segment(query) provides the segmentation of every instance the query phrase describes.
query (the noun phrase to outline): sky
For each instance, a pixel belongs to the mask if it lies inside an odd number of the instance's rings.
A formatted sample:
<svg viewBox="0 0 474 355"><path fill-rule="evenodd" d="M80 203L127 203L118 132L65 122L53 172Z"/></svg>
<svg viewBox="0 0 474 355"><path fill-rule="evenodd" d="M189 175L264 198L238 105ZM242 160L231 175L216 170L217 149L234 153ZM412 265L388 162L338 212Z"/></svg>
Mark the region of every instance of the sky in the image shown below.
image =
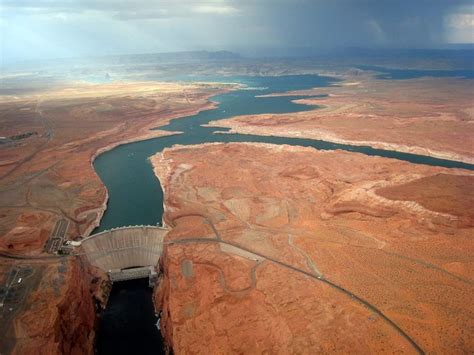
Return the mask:
<svg viewBox="0 0 474 355"><path fill-rule="evenodd" d="M354 46L361 47L407 48L433 48L452 43L474 43L474 0L193 0L0 0L0 57L2 63L14 63L26 60L101 55L147 53L199 50L229 50L243 53L279 49L288 51L300 47L320 49Z"/></svg>

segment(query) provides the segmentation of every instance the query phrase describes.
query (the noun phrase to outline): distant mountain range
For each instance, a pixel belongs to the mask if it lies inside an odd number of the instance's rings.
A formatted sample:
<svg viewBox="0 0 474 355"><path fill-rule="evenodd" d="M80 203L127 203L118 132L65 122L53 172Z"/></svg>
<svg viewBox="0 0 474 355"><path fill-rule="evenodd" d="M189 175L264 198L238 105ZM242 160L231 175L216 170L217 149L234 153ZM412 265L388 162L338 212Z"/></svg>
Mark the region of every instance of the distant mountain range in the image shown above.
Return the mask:
<svg viewBox="0 0 474 355"><path fill-rule="evenodd" d="M183 52L153 53L110 56L99 57L102 59L116 61L123 63L139 61L143 63L150 62L162 63L171 62L183 62L206 61L214 61L237 60L242 58L239 54L228 51L185 51Z"/></svg>
<svg viewBox="0 0 474 355"><path fill-rule="evenodd" d="M296 60L304 60L312 62L319 62L359 65L378 65L392 67L394 63L401 67L411 67L422 68L426 66L431 67L427 62L438 63L433 67L450 69L455 68L474 69L474 45L465 45L452 45L438 49L405 49L349 47L343 48L325 48L297 47L280 49L264 48L254 51L248 51L242 50L243 55L229 51L190 51L178 52L133 54L98 56L43 60L35 62L22 62L0 67L0 73L6 69L17 70L28 68L33 68L37 70L56 68L68 69L80 67L126 67L163 65L184 64L245 62L249 64L253 61Z"/></svg>
<svg viewBox="0 0 474 355"><path fill-rule="evenodd" d="M228 51L184 51L182 52L154 53L132 54L113 55L101 56L74 57L68 58L56 58L33 61L26 61L5 65L3 69L12 68L38 68L49 67L53 65L67 66L98 65L125 65L138 63L142 65L153 64L191 63L235 61L242 59L242 55ZM0 64L0 72L2 67Z"/></svg>

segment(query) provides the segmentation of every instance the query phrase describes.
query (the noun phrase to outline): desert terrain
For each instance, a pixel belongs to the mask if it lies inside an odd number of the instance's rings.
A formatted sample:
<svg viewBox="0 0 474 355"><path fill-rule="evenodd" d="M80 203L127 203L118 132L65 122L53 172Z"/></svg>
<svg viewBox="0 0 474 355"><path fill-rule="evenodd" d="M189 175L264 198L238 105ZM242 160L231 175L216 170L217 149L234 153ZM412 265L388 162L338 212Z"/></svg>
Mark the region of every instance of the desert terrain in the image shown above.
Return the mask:
<svg viewBox="0 0 474 355"><path fill-rule="evenodd" d="M318 109L307 112L284 114L251 115L210 122L209 126L230 128L232 133L281 136L316 139L345 144L370 146L376 148L425 155L470 163L474 163L474 141L472 137L474 126L474 110L472 104L472 93L474 89L474 81L457 78L425 78L405 80L377 80L369 72L348 72L338 75L345 81L332 87L286 93L277 95L308 95L308 98L297 100L300 104L319 105ZM323 98L312 98L313 95L329 94Z"/></svg>
<svg viewBox="0 0 474 355"><path fill-rule="evenodd" d="M203 109L209 109L214 106L206 99L223 89L212 85L186 85L148 82L149 83L89 85L76 86L37 94L28 94L21 96L1 96L0 101L0 117L3 137L0 164L0 233L0 249L12 253L18 252L35 254L41 251L57 219L64 218L70 222L66 237L72 238L88 234L98 223L106 206L107 192L94 171L91 163L97 154L123 143L162 136L171 133L149 129L166 123L172 118L189 115Z"/></svg>
<svg viewBox="0 0 474 355"><path fill-rule="evenodd" d="M474 289L473 229L474 173L465 170L437 168L342 151L320 151L310 148L257 144L233 143L173 147L155 155L152 159L155 172L163 185L165 196L164 222L171 227L161 264L163 279L155 294L156 305L161 311L162 331L169 346L177 353L326 353L330 352L387 353L468 353L474 350L472 337L474 310L471 300Z"/></svg>
<svg viewBox="0 0 474 355"><path fill-rule="evenodd" d="M86 236L97 226L106 208L107 191L92 167L93 160L99 153L123 143L157 137L172 133L149 129L166 123L172 118L189 115L214 106L207 98L226 89L224 85L202 84L177 84L148 82L144 83L84 84L77 83L41 91L28 90L0 97L0 233L1 330L0 352L26 354L41 348L47 353L93 353L96 308L105 305L109 285L105 275L99 275L80 261L47 255L50 250L49 238L56 237L68 240Z"/></svg>
<svg viewBox="0 0 474 355"><path fill-rule="evenodd" d="M85 355L382 354L474 354L474 0L0 0L0 355Z"/></svg>
<svg viewBox="0 0 474 355"><path fill-rule="evenodd" d="M462 170L437 168L341 151L324 152L308 148L254 144L205 144L197 146L175 147L153 156L152 163L166 195L164 222L171 229L160 265L162 281L155 290L155 305L161 312L162 335L175 353L292 353L339 352L461 353L473 351L472 335L474 310L470 303L473 286L474 173ZM97 311L106 305L110 285L107 276L90 267L84 260L51 255L52 239L73 240L89 234L98 224L106 208L108 192L91 165L97 155L125 143L174 133L152 129L177 118L215 107L208 97L233 88L224 84L184 84L153 82L74 83L43 86L42 80L29 89L7 88L0 97L0 296L2 302L0 352L31 353L40 347L47 353L94 353ZM280 115L241 116L216 122L211 125L232 128L232 132L309 138L402 151L473 162L471 81L459 79L374 80L373 75L354 70L335 73L344 80L337 86L280 94L308 96L298 102L321 107L312 111ZM275 67L262 67L263 74L287 74L287 66Z"/></svg>

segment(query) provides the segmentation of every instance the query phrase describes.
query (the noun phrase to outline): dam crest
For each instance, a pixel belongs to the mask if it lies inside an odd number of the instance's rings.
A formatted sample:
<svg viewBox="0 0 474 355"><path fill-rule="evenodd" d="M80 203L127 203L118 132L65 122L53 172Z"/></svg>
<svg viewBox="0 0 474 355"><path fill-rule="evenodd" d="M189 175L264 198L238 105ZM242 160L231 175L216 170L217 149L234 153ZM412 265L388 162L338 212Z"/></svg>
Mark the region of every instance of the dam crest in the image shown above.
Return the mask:
<svg viewBox="0 0 474 355"><path fill-rule="evenodd" d="M80 246L89 263L107 273L112 281L118 281L129 280L148 277L152 285L157 277L156 269L163 250L163 241L169 230L158 226L139 225L141 226L129 226L110 229L87 237L77 242L72 242L71 245L76 247Z"/></svg>

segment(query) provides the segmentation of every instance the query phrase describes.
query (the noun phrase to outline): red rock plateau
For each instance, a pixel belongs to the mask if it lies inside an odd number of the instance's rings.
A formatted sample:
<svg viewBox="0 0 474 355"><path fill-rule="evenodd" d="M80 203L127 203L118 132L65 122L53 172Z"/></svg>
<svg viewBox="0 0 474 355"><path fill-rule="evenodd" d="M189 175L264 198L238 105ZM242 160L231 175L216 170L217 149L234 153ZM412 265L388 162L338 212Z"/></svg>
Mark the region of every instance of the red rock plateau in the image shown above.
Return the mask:
<svg viewBox="0 0 474 355"><path fill-rule="evenodd" d="M294 94L312 95L329 94L326 98L308 98L297 101L303 104L322 105L320 109L299 113L244 116L211 122L209 126L229 127L234 132L253 134L308 138L355 145L367 145L377 148L393 150L473 163L474 159L474 141L472 137L474 126L474 109L472 103L474 88L474 80L450 78L429 78L406 80L377 80L367 75L355 76L345 76L346 81L337 86L289 93Z"/></svg>
<svg viewBox="0 0 474 355"><path fill-rule="evenodd" d="M91 283L102 286L104 277L87 276L91 271L78 260L63 263L56 259L44 259L45 245L58 219L66 219L69 223L66 240L88 235L98 223L106 207L107 192L91 164L97 154L125 142L151 138L171 133L149 129L166 123L172 118L189 115L214 106L206 99L226 89L221 85L178 84L146 82L129 84L121 83L98 85L79 84L45 91L0 97L1 148L0 153L0 280L2 287L11 289L5 298L9 301L0 309L1 323L0 351L22 354L36 353L41 348L44 354L91 353L94 336L94 316L93 297L103 300L106 295L97 293ZM11 285L12 278L22 274L24 269L31 270L32 276L23 278L21 285Z"/></svg>
<svg viewBox="0 0 474 355"><path fill-rule="evenodd" d="M161 326L166 340L176 354L191 353L414 353L419 352L460 354L474 352L474 305L471 298L474 293L474 250L473 231L474 173L462 170L437 168L342 151L323 151L298 147L235 143L174 147L154 156L151 161L165 191L165 222L172 227L162 259L163 279L155 294L155 302L162 311Z"/></svg>

